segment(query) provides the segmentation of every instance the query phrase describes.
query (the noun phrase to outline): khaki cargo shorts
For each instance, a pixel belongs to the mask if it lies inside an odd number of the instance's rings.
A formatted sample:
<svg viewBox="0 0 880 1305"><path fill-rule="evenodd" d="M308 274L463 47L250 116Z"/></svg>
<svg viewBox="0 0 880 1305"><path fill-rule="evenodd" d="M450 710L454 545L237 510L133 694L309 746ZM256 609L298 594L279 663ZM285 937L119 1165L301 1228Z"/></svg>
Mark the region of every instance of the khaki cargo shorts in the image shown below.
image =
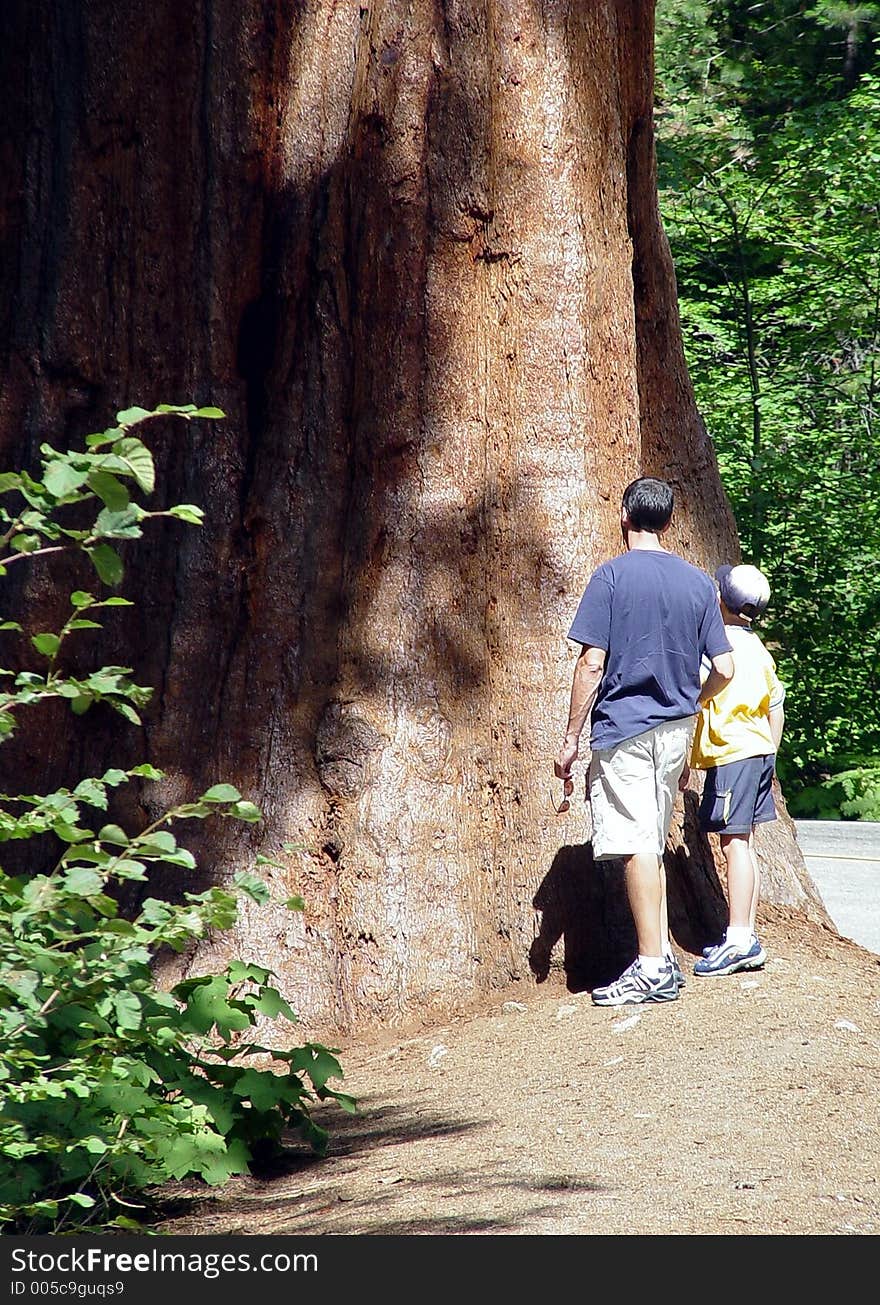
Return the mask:
<svg viewBox="0 0 880 1305"><path fill-rule="evenodd" d="M593 856L596 860L626 857L642 853L662 855L669 831L678 782L688 756L696 717L665 722L612 748L593 751L589 767L588 788L592 819Z"/></svg>

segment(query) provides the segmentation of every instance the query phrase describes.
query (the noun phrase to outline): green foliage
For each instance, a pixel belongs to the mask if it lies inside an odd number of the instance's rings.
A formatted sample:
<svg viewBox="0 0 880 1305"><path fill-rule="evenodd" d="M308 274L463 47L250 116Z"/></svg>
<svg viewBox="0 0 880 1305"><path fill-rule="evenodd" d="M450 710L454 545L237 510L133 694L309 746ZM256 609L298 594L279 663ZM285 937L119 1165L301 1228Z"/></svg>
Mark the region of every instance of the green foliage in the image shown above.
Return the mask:
<svg viewBox="0 0 880 1305"><path fill-rule="evenodd" d="M212 817L257 822L261 813L230 784L215 784L195 801L178 805L135 834L126 831L109 815L114 791L132 781L159 781L163 774L146 764L124 771L116 769L48 794L0 795L0 844L37 839L52 844L43 872L20 876L0 867L0 1223L6 1231L31 1233L138 1227L124 1209L149 1209L145 1193L165 1180L195 1175L214 1185L247 1171L254 1157L280 1148L285 1130L295 1129L319 1155L326 1151L328 1133L311 1118L310 1106L329 1097L353 1111L353 1099L327 1086L343 1075L333 1050L312 1042L283 1051L262 1045L261 1024L298 1021L267 968L240 961L161 990L151 968L159 949L178 951L234 923L241 898L265 904L270 892L261 877L242 872L230 887L185 894L177 905L147 895L133 914L121 912L119 888L129 881L145 882L156 864L192 871L196 861L173 832L179 821ZM107 539L139 538L146 519L164 516L197 523L202 513L188 504L150 513L132 501L132 492L153 492L153 455L130 431L157 416L220 417L219 409L163 406L153 412L135 407L117 415L117 427L86 439L87 452L60 452L43 445L42 477L13 472L0 476L0 517L5 529L1 567L68 548L85 554L104 583L119 584L123 561ZM29 646L46 667L40 672L0 671L10 686L0 697L0 738L10 737L23 710L50 697L67 701L78 716L100 701L135 722L151 691L133 683L129 667L106 667L76 679L60 671L59 658L68 638L100 627L96 613L127 601L78 590L70 595L71 614L59 631L32 634ZM62 523L71 504L78 506L77 527ZM18 622L4 621L0 629L24 634ZM303 909L301 899L290 898L287 909ZM281 863L272 858L258 857L258 865Z"/></svg>
<svg viewBox="0 0 880 1305"><path fill-rule="evenodd" d="M833 758L830 764L830 772L822 774L813 782L796 789L788 804L791 816L818 819L880 821L880 758L851 755Z"/></svg>
<svg viewBox="0 0 880 1305"><path fill-rule="evenodd" d="M790 771L785 796L817 801L818 779L842 753L872 755L880 751L880 723L876 707L880 600L875 575L880 542L880 461L877 457L877 370L880 337L880 81L875 73L880 12L877 5L767 3L759 5L668 0L658 7L658 159L661 205L676 267L685 349L698 403L716 450L721 476L736 517L744 558L767 571L774 595L763 625L788 691L783 752L801 759Z"/></svg>

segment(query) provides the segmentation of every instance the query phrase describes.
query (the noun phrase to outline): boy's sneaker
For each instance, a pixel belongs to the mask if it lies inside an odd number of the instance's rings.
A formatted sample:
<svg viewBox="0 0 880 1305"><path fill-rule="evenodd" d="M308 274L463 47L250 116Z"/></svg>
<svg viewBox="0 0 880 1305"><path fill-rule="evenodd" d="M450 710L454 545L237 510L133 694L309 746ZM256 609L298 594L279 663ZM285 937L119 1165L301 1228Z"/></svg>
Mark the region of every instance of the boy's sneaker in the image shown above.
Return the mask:
<svg viewBox="0 0 880 1305"><path fill-rule="evenodd" d="M739 971L759 969L765 963L766 955L757 937L753 935L749 948L744 952L732 944L725 942L718 945L705 956L694 964L694 974L701 977L726 975Z"/></svg>
<svg viewBox="0 0 880 1305"><path fill-rule="evenodd" d="M679 985L676 980L671 966L665 967L656 979L650 978L644 973L637 958L614 983L593 989L592 1000L594 1004L602 1006L615 1006L677 1000L679 993Z"/></svg>
<svg viewBox="0 0 880 1305"><path fill-rule="evenodd" d="M686 979L679 962L674 953L667 953L667 959L669 960L675 980L679 988L685 987Z"/></svg>

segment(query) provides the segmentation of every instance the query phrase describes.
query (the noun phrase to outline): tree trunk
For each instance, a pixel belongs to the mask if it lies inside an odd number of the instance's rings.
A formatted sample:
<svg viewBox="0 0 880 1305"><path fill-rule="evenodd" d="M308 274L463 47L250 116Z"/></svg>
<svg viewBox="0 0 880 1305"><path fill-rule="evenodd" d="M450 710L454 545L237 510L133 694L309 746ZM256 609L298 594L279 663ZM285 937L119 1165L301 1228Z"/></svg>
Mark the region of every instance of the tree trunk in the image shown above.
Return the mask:
<svg viewBox="0 0 880 1305"><path fill-rule="evenodd" d="M204 873L214 880L289 841L299 848L270 879L276 896L303 895L304 916L251 906L235 931L189 959L197 970L232 951L275 969L305 1023L319 1030L444 1013L475 993L564 964L570 978L605 974L630 942L616 874L592 866L585 806L560 819L551 808L552 763L565 722L574 653L565 634L589 571L620 548L619 499L626 482L646 470L673 480L678 504L671 546L705 567L739 556L735 528L684 366L672 268L657 212L652 126L652 5L651 1L371 0L193 0L192 4L5 0L0 66L6 88L0 185L5 218L0 334L0 429L6 466L33 464L40 440L71 443L132 403L213 402L227 421L158 431L159 499L203 504L205 527L165 526L128 552L123 592L139 605L109 630L100 647L158 689L143 730L80 728L46 715L36 764L8 743L19 777L69 783L94 765L152 760L168 777L139 798L148 815L221 779L234 783L265 813L257 831L221 824L201 832L197 848ZM669 851L673 924L682 945L697 947L724 911L712 850L681 811ZM765 897L824 915L784 815L766 867ZM55 591L35 577L15 600L43 612Z"/></svg>

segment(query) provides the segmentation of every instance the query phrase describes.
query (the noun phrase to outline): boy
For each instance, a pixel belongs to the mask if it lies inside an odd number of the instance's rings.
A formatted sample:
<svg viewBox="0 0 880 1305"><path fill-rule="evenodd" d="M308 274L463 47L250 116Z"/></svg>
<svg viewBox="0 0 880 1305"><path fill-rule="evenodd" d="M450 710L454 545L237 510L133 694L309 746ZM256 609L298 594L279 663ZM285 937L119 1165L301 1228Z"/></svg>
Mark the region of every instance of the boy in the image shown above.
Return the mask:
<svg viewBox="0 0 880 1305"><path fill-rule="evenodd" d="M754 826L777 818L771 788L784 721L784 689L777 676L775 662L752 627L752 620L764 611L770 599L770 586L762 571L752 565L722 566L715 573L723 622L734 656L734 678L701 704L689 764L706 772L699 814L701 829L718 833L726 865L729 924L725 938L694 964L695 976L720 976L761 967L767 957L755 932L760 873L753 842ZM680 787L688 782L684 773Z"/></svg>

